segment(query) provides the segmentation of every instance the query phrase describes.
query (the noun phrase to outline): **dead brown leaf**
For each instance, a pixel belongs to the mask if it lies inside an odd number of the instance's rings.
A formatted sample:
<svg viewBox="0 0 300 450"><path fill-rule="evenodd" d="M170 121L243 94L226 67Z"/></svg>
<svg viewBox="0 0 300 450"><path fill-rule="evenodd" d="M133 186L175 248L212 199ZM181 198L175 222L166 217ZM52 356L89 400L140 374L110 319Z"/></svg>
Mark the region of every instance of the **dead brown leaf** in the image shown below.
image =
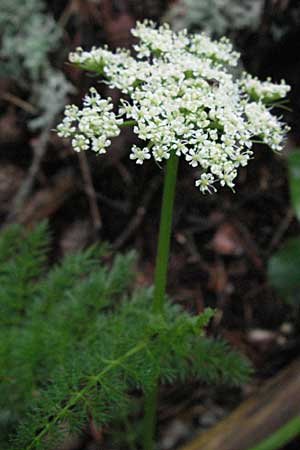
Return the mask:
<svg viewBox="0 0 300 450"><path fill-rule="evenodd" d="M235 228L231 223L225 222L219 226L210 244L210 248L211 248L217 253L223 255L231 255L238 256L244 253L243 245Z"/></svg>

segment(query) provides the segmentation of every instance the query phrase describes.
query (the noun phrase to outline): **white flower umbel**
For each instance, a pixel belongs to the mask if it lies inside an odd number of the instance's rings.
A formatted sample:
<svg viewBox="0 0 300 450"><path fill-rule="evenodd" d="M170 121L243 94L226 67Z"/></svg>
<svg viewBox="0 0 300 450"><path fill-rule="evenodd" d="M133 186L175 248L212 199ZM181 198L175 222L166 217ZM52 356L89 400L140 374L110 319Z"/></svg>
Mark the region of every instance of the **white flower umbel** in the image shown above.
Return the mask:
<svg viewBox="0 0 300 450"><path fill-rule="evenodd" d="M126 50L118 50L114 53L105 48L94 48L90 51L85 51L80 48L70 55L70 61L85 69L98 73L111 88L118 88L126 98L122 98L116 115L112 110L111 100L102 99L94 88L85 96L82 110L73 105L66 108L65 117L57 129L61 137L72 137L72 145L76 151L90 148L97 153L105 153L112 137L118 135L120 127L127 124L133 125L133 131L144 144L141 148L134 145L129 157L139 165L152 157L158 162L166 161L173 151L198 171L200 177L195 184L203 192L214 192L216 183L233 188L239 166L246 166L252 154L253 141L258 139L275 151L281 150L287 128L271 111L272 102L282 99L290 89L283 80L279 85L269 80L262 82L246 73L240 79L233 75L232 67L236 66L239 56L227 39L214 41L204 34L190 35L185 31L174 33L167 24L157 28L153 22L137 23L132 33L139 41L135 47L136 59Z"/></svg>
<svg viewBox="0 0 300 450"><path fill-rule="evenodd" d="M249 74L244 74L244 78L242 79L241 83L243 87L246 91L252 98L266 102L270 102L278 100L285 97L291 88L285 84L284 80L281 80L281 83L279 84L272 83L270 78L263 82L257 79L257 77L253 77Z"/></svg>
<svg viewBox="0 0 300 450"><path fill-rule="evenodd" d="M95 88L91 88L89 93L83 98L83 108L80 110L76 105L68 105L65 109L65 116L61 124L57 126L58 135L65 138L72 137L71 142L74 150L78 152L84 150L91 149L99 154L106 153L106 149L111 143L109 138L117 136L120 132L120 127L123 123L123 119L117 119L115 114L111 111L113 107L110 99L102 99Z"/></svg>

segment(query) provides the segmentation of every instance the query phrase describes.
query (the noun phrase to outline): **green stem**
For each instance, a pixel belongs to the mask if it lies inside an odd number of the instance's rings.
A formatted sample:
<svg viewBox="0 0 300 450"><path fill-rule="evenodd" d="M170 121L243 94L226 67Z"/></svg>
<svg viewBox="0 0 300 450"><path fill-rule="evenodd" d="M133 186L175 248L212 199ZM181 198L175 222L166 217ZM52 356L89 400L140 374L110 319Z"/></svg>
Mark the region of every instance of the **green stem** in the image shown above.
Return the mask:
<svg viewBox="0 0 300 450"><path fill-rule="evenodd" d="M152 307L154 313L163 313L166 284L169 254L171 231L173 208L176 182L178 166L178 158L175 153L171 153L169 160L167 161L166 170L164 181L164 185L162 202L160 224L158 242L154 279L154 293Z"/></svg>
<svg viewBox="0 0 300 450"><path fill-rule="evenodd" d="M149 392L145 393L144 404L144 409L145 413L144 418L143 441L143 450L153 450L155 445L155 440L156 418L157 401L158 387L157 381L155 385Z"/></svg>
<svg viewBox="0 0 300 450"><path fill-rule="evenodd" d="M178 165L178 158L174 151L167 162L165 174L161 213L157 252L154 279L154 291L152 309L155 314L163 314L164 308L164 304L167 276L171 231L173 208ZM156 411L157 401L158 385L157 381L151 391L145 394L145 412L144 423L143 446L144 450L153 450L154 446L154 441L156 421Z"/></svg>
<svg viewBox="0 0 300 450"><path fill-rule="evenodd" d="M127 120L123 121L123 123L119 126L122 127L132 126L135 125L137 123L134 119L129 119L131 120Z"/></svg>
<svg viewBox="0 0 300 450"><path fill-rule="evenodd" d="M116 359L108 362L108 364L102 371L95 375L90 377L87 383L80 391L75 393L69 400L63 408L52 418L48 422L42 429L35 437L31 443L26 447L26 450L33 450L36 446L41 440L49 431L52 427L58 423L65 417L69 410L81 400L97 383L101 382L102 378L115 367L121 365L125 361L131 357L145 348L147 344L146 342L140 342L139 344L129 350L128 352Z"/></svg>
<svg viewBox="0 0 300 450"><path fill-rule="evenodd" d="M256 446L248 450L278 450L282 448L286 444L298 435L300 437L300 416L295 416L279 429Z"/></svg>

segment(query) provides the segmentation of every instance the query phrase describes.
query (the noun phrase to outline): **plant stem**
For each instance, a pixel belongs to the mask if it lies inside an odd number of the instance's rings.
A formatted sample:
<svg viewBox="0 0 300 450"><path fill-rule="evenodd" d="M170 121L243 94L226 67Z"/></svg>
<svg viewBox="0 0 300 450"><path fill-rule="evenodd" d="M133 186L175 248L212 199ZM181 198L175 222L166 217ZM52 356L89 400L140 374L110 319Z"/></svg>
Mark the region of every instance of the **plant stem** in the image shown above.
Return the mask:
<svg viewBox="0 0 300 450"><path fill-rule="evenodd" d="M63 408L53 417L47 422L47 423L35 437L25 450L33 450L40 442L43 437L48 433L51 428L62 420L71 408L77 404L97 383L101 382L102 378L108 373L115 367L121 365L125 361L130 358L137 353L141 351L146 347L147 343L145 342L141 342L129 350L128 352L116 359L108 362L106 367L96 375L89 377L89 380L85 386L78 392L74 393Z"/></svg>
<svg viewBox="0 0 300 450"><path fill-rule="evenodd" d="M128 120L123 121L123 122L120 126L120 127L124 127L131 126L135 125L137 123L134 119L130 120L132 119Z"/></svg>
<svg viewBox="0 0 300 450"><path fill-rule="evenodd" d="M155 314L163 314L166 285L170 243L172 219L175 190L178 166L178 156L173 152L167 162L164 183L160 222L156 261L155 265L154 284L154 291L152 309ZM153 450L154 446L154 441L156 421L156 411L157 401L158 385L157 381L151 391L145 394L145 407L144 428L143 443L144 450Z"/></svg>
<svg viewBox="0 0 300 450"><path fill-rule="evenodd" d="M162 202L160 223L157 252L156 258L154 280L154 293L152 306L153 312L159 314L163 313L166 284L169 254L171 231L173 208L176 182L178 165L178 158L174 152L173 152L167 162L166 167L166 171L164 181L164 185Z"/></svg>
<svg viewBox="0 0 300 450"><path fill-rule="evenodd" d="M300 437L300 416L294 417L279 429L256 446L251 448L250 450L278 450L282 448L282 446L286 444L298 435Z"/></svg>
<svg viewBox="0 0 300 450"><path fill-rule="evenodd" d="M143 441L143 450L154 450L155 440L156 418L157 400L158 388L158 384L156 380L155 386L149 392L145 393L144 404L144 409L145 413L144 418Z"/></svg>

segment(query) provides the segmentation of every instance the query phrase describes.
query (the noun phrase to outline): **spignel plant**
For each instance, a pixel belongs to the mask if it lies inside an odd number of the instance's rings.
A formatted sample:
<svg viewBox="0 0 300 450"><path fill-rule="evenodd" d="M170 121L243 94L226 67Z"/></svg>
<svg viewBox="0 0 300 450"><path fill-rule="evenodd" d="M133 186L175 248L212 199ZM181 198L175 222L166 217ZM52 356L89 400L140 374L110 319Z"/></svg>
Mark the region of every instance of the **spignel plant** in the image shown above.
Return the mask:
<svg viewBox="0 0 300 450"><path fill-rule="evenodd" d="M91 149L97 153L106 153L113 137L119 134L122 126L131 126L143 145L133 145L129 158L140 164L152 158L159 164L167 160L154 282L152 310L157 315L163 315L174 196L179 158L183 159L198 171L195 185L203 193L216 191L216 185L227 186L233 189L239 166L246 166L253 154L252 149L254 141L266 144L274 151L280 151L288 127L271 113L272 103L283 99L291 88L283 80L277 85L269 79L263 82L245 72L240 78L233 75L233 68L237 65L239 54L233 50L231 43L225 37L215 42L204 34L189 35L185 29L175 34L166 23L158 28L152 21L137 24L132 33L139 41L134 47L137 56L133 56L126 50L120 49L114 53L105 48L92 48L90 52L79 48L70 55L70 62L99 75L109 87L119 89L124 96L116 113L112 112L113 106L111 99L103 99L94 87L85 97L82 110L74 105L67 107L63 121L58 127L58 134L63 137L71 137L74 150L79 151ZM154 449L155 417L157 386L152 391L145 396L145 414L144 449L150 450Z"/></svg>
<svg viewBox="0 0 300 450"><path fill-rule="evenodd" d="M126 50L111 51L106 48L78 49L70 55L70 62L97 75L111 88L118 88L124 96L116 108L110 98L102 98L94 86L84 98L82 108L72 105L66 107L65 116L57 128L59 136L70 139L75 152L91 150L99 154L108 152L111 141L126 126L131 127L139 140L131 149L130 157L137 165L153 159L165 169L161 217L153 289L139 291L126 297L130 265L124 256L118 256L112 270L96 267L93 263L69 268L66 262L49 273L44 281L35 281L42 275L34 275L33 304L17 303L12 315L23 314L29 308L22 323L23 343L20 357L27 369L23 376L25 383L19 394L31 408L31 413L13 438L13 449L45 449L73 430L83 429L89 416L99 426L119 420L131 411L130 392L136 387L144 393L144 427L140 437L144 450L153 450L155 446L156 404L159 383L187 380L191 376L210 382L240 383L249 375L249 365L222 342L205 338L205 327L214 312L208 308L199 316L191 316L170 302L166 296L166 285L172 218L178 164L181 158L195 169L195 184L201 193L214 193L219 185L233 189L240 165L245 167L253 155L253 143L258 141L268 145L273 151L280 151L288 128L272 112L272 102L280 102L290 89L285 83L275 84L269 80L261 82L247 74L236 77L236 67L239 56L226 38L214 42L204 34L190 35L185 31L174 33L166 24L158 28L150 21L138 24L132 32L139 42L134 46L135 56ZM7 326L12 337L4 345L4 353L16 337L16 325L13 320ZM27 361L25 356L34 341L39 356ZM17 376L8 370L12 366L9 357L3 376L12 381ZM35 398L33 404L28 399L28 388ZM9 251L6 258L13 258Z"/></svg>
<svg viewBox="0 0 300 450"><path fill-rule="evenodd" d="M124 95L116 113L112 112L113 106L110 99L103 100L94 87L85 97L82 110L73 105L66 109L65 118L58 128L59 135L72 138L72 145L75 151L91 149L97 153L106 153L111 138L118 135L123 126L132 126L135 133L143 145L133 145L129 158L140 164L152 158L159 164L167 160L155 274L152 308L156 314L163 314L173 204L178 163L180 157L197 170L196 186L203 193L216 191L216 185L227 186L233 189L239 166L246 166L253 154L252 149L254 139L260 141L275 151L280 151L287 128L271 111L271 104L285 97L290 88L283 80L277 85L269 80L262 82L246 73L239 78L233 75L232 68L237 65L239 56L225 37L215 42L204 34L190 35L185 30L174 34L167 24L156 29L154 22L146 21L138 24L132 33L140 41L134 47L136 57L121 49L114 53L105 48L94 48L90 51L85 51L80 48L70 55L70 61L84 69L100 75L110 88L118 88ZM144 443L145 450L151 450L154 445L156 386L150 394L146 396Z"/></svg>

